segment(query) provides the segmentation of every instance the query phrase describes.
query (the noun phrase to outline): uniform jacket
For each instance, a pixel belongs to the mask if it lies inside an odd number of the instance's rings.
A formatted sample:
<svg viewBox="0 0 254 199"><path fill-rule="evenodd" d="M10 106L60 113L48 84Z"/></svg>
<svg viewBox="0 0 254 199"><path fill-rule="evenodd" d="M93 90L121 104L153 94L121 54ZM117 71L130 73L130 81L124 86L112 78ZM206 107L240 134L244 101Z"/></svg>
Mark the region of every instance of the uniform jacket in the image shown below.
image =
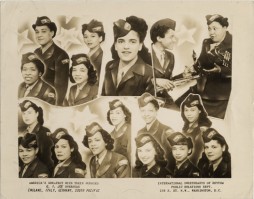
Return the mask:
<svg viewBox="0 0 254 199"><path fill-rule="evenodd" d="M94 67L97 72L97 77L98 79L97 84L99 84L100 77L101 67L102 62L103 52L101 48L100 48L95 52L93 52L95 53L91 55L90 58L91 63Z"/></svg>
<svg viewBox="0 0 254 199"><path fill-rule="evenodd" d="M114 140L114 147L113 151L115 151L115 152L123 155L128 158L128 159L130 163L131 157L131 125L128 123L124 123L116 132L115 128L111 133L111 135Z"/></svg>
<svg viewBox="0 0 254 199"><path fill-rule="evenodd" d="M167 159L169 164L175 161L172 155L172 151L169 142L167 141L167 137L168 137L173 133L174 133L173 129L168 126L165 125L161 123L157 120L156 119L148 131L147 132L147 128L145 127L138 131L138 135L143 134L149 134L153 136L162 147L164 149L166 156Z"/></svg>
<svg viewBox="0 0 254 199"><path fill-rule="evenodd" d="M129 163L127 159L127 158L120 154L116 153L112 151L107 151L107 153L101 163L101 164L96 172L96 157L94 156L91 158L90 163L90 169L91 177L94 178L126 178L130 177L130 170Z"/></svg>
<svg viewBox="0 0 254 199"><path fill-rule="evenodd" d="M164 167L162 167L156 164L156 165L153 166L153 167L148 170L147 171L147 166L143 166L139 169L134 169L134 177L145 178L170 178L172 177L172 173Z"/></svg>
<svg viewBox="0 0 254 199"><path fill-rule="evenodd" d="M95 83L95 85L92 85L86 84L79 93L77 97L75 99L75 97L77 90L77 85L74 85L70 88L69 97L67 101L66 105L71 106L82 104L83 104L92 100L96 98L98 93L98 87Z"/></svg>
<svg viewBox="0 0 254 199"><path fill-rule="evenodd" d="M231 178L231 164L230 162L226 162L223 158L222 160L218 166L215 171L211 172L209 172L209 163L208 161L204 163L199 163L199 165L198 165L201 172L202 177L205 178Z"/></svg>
<svg viewBox="0 0 254 199"><path fill-rule="evenodd" d="M55 178L83 178L85 177L84 172L84 170L83 170L72 161L71 158L67 160L66 160L62 166L58 168L57 172L52 176Z"/></svg>
<svg viewBox="0 0 254 199"><path fill-rule="evenodd" d="M29 165L26 170L23 176L22 177L23 170L24 172L25 165L22 165L19 173L19 177L22 178L35 178L46 177L50 177L50 173L49 170L45 164L41 162L38 158L35 158Z"/></svg>
<svg viewBox="0 0 254 199"><path fill-rule="evenodd" d="M42 54L41 48L37 48L34 53L45 63L46 71L45 69L45 74L43 75L43 79L50 84L56 89L58 99L57 100L57 105L62 105L64 98L65 97L68 85L69 73L69 58L68 54L54 43Z"/></svg>
<svg viewBox="0 0 254 199"><path fill-rule="evenodd" d="M214 49L210 51L210 45L214 42L210 39L206 39L203 41L202 50L199 58L197 64L200 64L201 68L208 69L212 69L215 63L220 66L221 72L219 73L203 74L201 78L197 81L197 92L201 95L202 99L215 100L228 100L230 95L231 87L232 63L232 36L228 31L223 41ZM230 60L228 61L224 59L224 53L226 52L230 53ZM197 67L195 64L194 66L196 69Z"/></svg>
<svg viewBox="0 0 254 199"><path fill-rule="evenodd" d="M41 79L40 80L39 78L37 82L28 94L27 97L35 97L47 102L51 104L55 105L57 96L56 97L56 92L54 88L47 83ZM20 84L18 92L18 98L23 98L26 91L26 85L24 82Z"/></svg>
<svg viewBox="0 0 254 199"><path fill-rule="evenodd" d="M154 50L152 50L153 62L153 66L155 70L155 77L158 78L164 78L170 80L172 77L172 73L174 68L174 64L175 62L173 53L169 52L170 51L165 51L164 63L164 67L163 65L162 67L158 59Z"/></svg>
<svg viewBox="0 0 254 199"><path fill-rule="evenodd" d="M199 169L188 159L180 166L179 170L177 167L175 167L173 176L175 177L173 178L199 178L201 177Z"/></svg>
<svg viewBox="0 0 254 199"><path fill-rule="evenodd" d="M154 89L153 85L151 81L152 77L152 69L150 65L145 64L145 62L140 58L138 58L136 62L127 72L124 76L118 86L117 85L117 76L119 64L119 60L114 60L108 63L106 67L105 76L105 77L102 90L102 95L107 96L139 96L143 94L144 92L148 92L152 94L154 94Z"/></svg>
<svg viewBox="0 0 254 199"><path fill-rule="evenodd" d="M54 164L51 158L51 149L53 146L53 142L49 136L50 132L50 130L49 129L45 127L40 125L41 124L37 124L31 133L33 133L35 134L37 138L38 146L39 150L38 157L44 164L46 164L49 169L50 172L52 172L54 166L52 165ZM26 136L26 135L27 134L23 135Z"/></svg>

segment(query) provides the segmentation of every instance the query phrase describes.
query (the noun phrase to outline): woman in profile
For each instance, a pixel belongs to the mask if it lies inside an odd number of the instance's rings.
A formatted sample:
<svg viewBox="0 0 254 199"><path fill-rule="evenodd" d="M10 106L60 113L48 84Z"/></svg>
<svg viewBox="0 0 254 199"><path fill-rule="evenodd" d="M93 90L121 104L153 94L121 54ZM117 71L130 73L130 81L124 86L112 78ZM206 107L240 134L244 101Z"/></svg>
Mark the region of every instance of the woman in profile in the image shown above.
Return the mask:
<svg viewBox="0 0 254 199"><path fill-rule="evenodd" d="M93 156L90 161L89 168L90 166L90 173L92 178L123 178L130 177L130 168L128 160L126 157L113 151L112 150L114 146L114 141L108 132L103 129L98 123L94 122L86 127L86 134L84 137L83 142L84 146L90 149L93 154Z"/></svg>

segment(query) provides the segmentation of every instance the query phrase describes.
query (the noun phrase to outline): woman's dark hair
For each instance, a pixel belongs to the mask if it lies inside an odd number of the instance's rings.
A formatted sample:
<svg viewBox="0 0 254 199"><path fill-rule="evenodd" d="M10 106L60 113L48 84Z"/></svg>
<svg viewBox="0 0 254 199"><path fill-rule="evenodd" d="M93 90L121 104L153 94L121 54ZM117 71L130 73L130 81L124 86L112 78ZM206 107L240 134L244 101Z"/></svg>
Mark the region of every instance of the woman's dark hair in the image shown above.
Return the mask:
<svg viewBox="0 0 254 199"><path fill-rule="evenodd" d="M38 59L35 59L30 62L32 63L36 66L37 70L41 73L41 77L44 73L45 69L44 65L42 61ZM23 65L22 63L21 68L21 73L23 69L23 67L24 63Z"/></svg>
<svg viewBox="0 0 254 199"><path fill-rule="evenodd" d="M81 63L82 65L83 63L88 70L88 79L87 83L90 85L94 85L97 81L97 73L90 61L88 57L87 56L87 61ZM73 77L72 78L73 67L74 67L76 66L72 66L69 71L70 81L73 83L75 83L75 81Z"/></svg>
<svg viewBox="0 0 254 199"><path fill-rule="evenodd" d="M157 42L157 38L158 36L162 38L166 37L165 36L165 33L167 33L167 31L171 28L165 25L161 25L163 26L158 26L152 29L154 30L150 31L150 36L153 43L156 43Z"/></svg>
<svg viewBox="0 0 254 199"><path fill-rule="evenodd" d="M99 133L101 134L103 139L106 144L106 149L108 150L112 150L114 147L114 140L108 132L103 129L101 129L97 132L101 132ZM85 147L89 148L88 141L88 137L89 136L85 135L83 140L82 143L83 143Z"/></svg>
<svg viewBox="0 0 254 199"><path fill-rule="evenodd" d="M102 41L101 42L105 41L105 32L98 32L95 31L91 33L95 33L100 37L102 37ZM84 36L84 32L87 30L90 32L85 26L82 26L82 33Z"/></svg>
<svg viewBox="0 0 254 199"><path fill-rule="evenodd" d="M217 136L211 140L216 140L221 146L221 147L225 146L225 151L223 151L222 156L223 160L228 163L231 163L231 153L230 155L228 144L227 144L225 139L223 138L225 137L220 136ZM203 165L205 163L209 163L209 161L204 151L202 154L202 156L199 161L198 165Z"/></svg>
<svg viewBox="0 0 254 199"><path fill-rule="evenodd" d="M184 113L184 109L185 105L187 107L191 107L195 106L201 111L199 115L198 121L198 125L200 126L204 126L211 127L212 123L210 119L209 120L208 115L204 107L201 103L199 103L195 105L191 105L190 101L186 100L184 101L183 102L180 107L181 112L181 116L184 122L184 125L182 129L184 132L188 130L189 126L189 122Z"/></svg>
<svg viewBox="0 0 254 199"><path fill-rule="evenodd" d="M116 108L121 107L122 110L126 117L125 116L125 121L128 123L132 122L131 121L131 113L127 107L123 104L122 104ZM107 115L107 120L109 123L109 124L113 125L110 119L110 111L112 110L108 110Z"/></svg>
<svg viewBox="0 0 254 199"><path fill-rule="evenodd" d="M80 153L78 149L78 146L76 142L70 134L64 134L58 139L53 139L54 145L54 149L55 147L55 146L59 140L63 139L68 141L70 148L70 149L74 149L73 150L71 153L71 158L73 162L83 169L86 169L86 165L82 160L81 154ZM56 155L55 154L55 150L52 150L53 154L52 153L52 158L54 162L55 166L56 164L57 166L58 160L55 159Z"/></svg>
<svg viewBox="0 0 254 199"><path fill-rule="evenodd" d="M146 48L144 44L142 44L142 49L138 52L138 56L147 64L151 65L151 56L147 47ZM120 59L116 50L115 49L115 45L114 43L111 47L112 58L115 60L119 60Z"/></svg>
<svg viewBox="0 0 254 199"><path fill-rule="evenodd" d="M167 163L167 162L164 157L165 152L164 151L163 149L157 141L152 137L151 138L151 142L156 152L155 159L156 164L157 164L162 167L166 167ZM142 168L144 165L141 161L138 156L138 151L136 148L136 155L135 168L138 169ZM149 143L148 141L147 143Z"/></svg>

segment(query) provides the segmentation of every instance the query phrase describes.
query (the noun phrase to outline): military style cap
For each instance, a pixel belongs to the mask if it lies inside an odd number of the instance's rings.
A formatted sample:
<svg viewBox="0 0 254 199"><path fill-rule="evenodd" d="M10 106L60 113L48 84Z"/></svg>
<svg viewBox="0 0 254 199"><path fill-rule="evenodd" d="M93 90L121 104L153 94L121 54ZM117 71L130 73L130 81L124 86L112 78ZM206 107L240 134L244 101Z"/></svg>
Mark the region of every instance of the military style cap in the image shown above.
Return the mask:
<svg viewBox="0 0 254 199"><path fill-rule="evenodd" d="M28 133L23 137L19 137L18 141L18 145L20 145L24 147L25 148L29 148L34 147L35 149L38 145L37 144L37 139L35 134L32 134Z"/></svg>
<svg viewBox="0 0 254 199"><path fill-rule="evenodd" d="M154 101L154 100L158 103L154 96L153 96L149 93L146 92L142 94L138 99L138 101L139 107L143 107L147 105L149 102Z"/></svg>
<svg viewBox="0 0 254 199"><path fill-rule="evenodd" d="M60 139L61 139L62 136L67 135L69 134L67 130L68 129L63 128L59 128L55 130L54 133L50 134L50 136L54 142L55 142Z"/></svg>
<svg viewBox="0 0 254 199"><path fill-rule="evenodd" d="M126 20L120 19L117 21L112 24L114 24L113 29L115 41L116 41L117 38L122 37L123 37L128 34L131 30L135 31L139 34L140 38L140 41L143 42L147 32L148 27L144 19L136 17L137 16L129 16L131 17L127 17Z"/></svg>
<svg viewBox="0 0 254 199"><path fill-rule="evenodd" d="M220 134L219 135L218 131L212 128L208 128L205 132L204 131L202 137L204 142L206 143L211 141L212 140L223 140L225 141L224 137Z"/></svg>
<svg viewBox="0 0 254 199"><path fill-rule="evenodd" d="M41 17L37 17L37 19L35 23L35 24L32 25L32 26L35 31L36 26L44 26L44 25L48 26L51 31L55 31L54 32L53 38L55 36L57 29L56 24L50 20L47 16L43 16Z"/></svg>
<svg viewBox="0 0 254 199"><path fill-rule="evenodd" d="M215 15L208 15L206 16L207 24L208 25L209 25L213 22L215 21L219 23L223 26L224 26L228 27L229 23L228 25L228 18L224 18L224 17L218 14L213 14Z"/></svg>
<svg viewBox="0 0 254 199"><path fill-rule="evenodd" d="M117 100L112 100L114 101L109 102L109 106L110 110L113 110L119 107L123 106L123 104L120 100L116 99Z"/></svg>
<svg viewBox="0 0 254 199"><path fill-rule="evenodd" d="M43 75L44 71L44 65L42 61L37 57L37 55L31 52L29 52L27 53L22 55L21 65L23 66L25 64L33 62L36 66L39 72L41 72Z"/></svg>
<svg viewBox="0 0 254 199"><path fill-rule="evenodd" d="M165 26L169 28L170 29L175 30L176 24L177 23L173 20L169 18L164 18L166 19L162 19L154 23L151 28L150 32L153 32L153 30L161 26Z"/></svg>
<svg viewBox="0 0 254 199"><path fill-rule="evenodd" d="M139 148L150 142L154 142L154 137L153 139L152 135L148 134L142 134L137 137L135 139L136 144L137 148Z"/></svg>
<svg viewBox="0 0 254 199"><path fill-rule="evenodd" d="M19 104L20 107L22 112L23 112L30 108L31 106L34 110L38 110L39 108L36 104L29 100L24 100L23 102Z"/></svg>
<svg viewBox="0 0 254 199"><path fill-rule="evenodd" d="M85 54L76 54L75 56L74 54L71 58L72 62L72 66L78 65L81 64L85 64L85 66L88 61L89 63L89 59L87 55Z"/></svg>
<svg viewBox="0 0 254 199"><path fill-rule="evenodd" d="M203 103L202 103L200 95L196 94L190 93L185 99L183 102L183 104L189 107L197 106L198 105L202 105L203 107Z"/></svg>
<svg viewBox="0 0 254 199"><path fill-rule="evenodd" d="M82 27L82 33L83 35L85 31L88 30L90 32L97 33L104 32L104 28L102 22L98 21L94 19L92 20L87 24L83 24Z"/></svg>
<svg viewBox="0 0 254 199"><path fill-rule="evenodd" d="M167 138L167 139L171 146L178 145L187 145L189 149L190 148L194 148L193 147L192 139L190 137L186 137L186 136L179 132L175 132L177 133L174 133Z"/></svg>
<svg viewBox="0 0 254 199"><path fill-rule="evenodd" d="M92 136L96 133L103 129L97 122L94 122L89 125L87 126L86 127L85 129L87 137L91 137Z"/></svg>

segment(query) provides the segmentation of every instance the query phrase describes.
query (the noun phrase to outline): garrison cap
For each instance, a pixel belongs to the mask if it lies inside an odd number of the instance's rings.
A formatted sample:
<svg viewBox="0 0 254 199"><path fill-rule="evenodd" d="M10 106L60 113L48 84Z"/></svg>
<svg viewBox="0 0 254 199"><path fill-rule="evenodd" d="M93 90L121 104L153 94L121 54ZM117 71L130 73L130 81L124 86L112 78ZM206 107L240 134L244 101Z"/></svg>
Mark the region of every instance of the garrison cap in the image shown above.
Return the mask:
<svg viewBox="0 0 254 199"><path fill-rule="evenodd" d="M222 135L218 133L218 131L212 128L208 128L205 132L204 131L202 136L204 143L210 142L212 140L221 140L225 141L225 139Z"/></svg>
<svg viewBox="0 0 254 199"><path fill-rule="evenodd" d="M47 16L43 16L41 17L37 17L37 19L35 23L35 24L32 25L32 26L35 31L36 26L44 26L44 25L48 26L48 28L52 31L54 31L54 33L53 37L55 37L57 29L56 24L50 20Z"/></svg>
<svg viewBox="0 0 254 199"><path fill-rule="evenodd" d="M190 137L186 137L186 136L179 132L175 132L177 133L174 133L167 138L167 139L171 146L178 145L187 145L189 149L190 148L194 148L193 147L192 139Z"/></svg>
<svg viewBox="0 0 254 199"><path fill-rule="evenodd" d="M37 139L35 134L28 133L23 137L19 137L18 140L18 145L20 145L24 147L25 148L32 148L30 147L36 148L38 146L37 143Z"/></svg>
<svg viewBox="0 0 254 199"><path fill-rule="evenodd" d="M89 60L89 59L87 55L85 54L75 54L77 55L73 55L71 58L72 62L72 66L78 65L81 64L87 65L85 64L90 61Z"/></svg>
<svg viewBox="0 0 254 199"><path fill-rule="evenodd" d="M228 27L229 23L228 25L228 18L224 18L224 17L218 14L213 14L215 15L206 15L207 25L210 25L213 21L214 23L214 21L219 23L223 26L224 26Z"/></svg>
<svg viewBox="0 0 254 199"><path fill-rule="evenodd" d="M153 101L157 103L159 107L159 105L156 99L156 98L149 93L146 92L142 94L138 99L138 101L139 107L143 107L147 105L149 102Z"/></svg>
<svg viewBox="0 0 254 199"><path fill-rule="evenodd" d="M86 126L85 130L86 132L87 137L91 137L92 136L101 130L102 130L102 127L96 122L91 123L90 125Z"/></svg>
<svg viewBox="0 0 254 199"><path fill-rule="evenodd" d="M24 64L31 63L31 62L34 63L40 73L41 72L43 75L44 71L44 65L42 61L37 57L37 55L31 52L29 52L27 53L22 55L21 65L23 66Z"/></svg>
<svg viewBox="0 0 254 199"><path fill-rule="evenodd" d="M38 111L39 108L36 104L29 100L24 100L23 102L19 104L20 107L22 112L25 112L27 110L31 107L35 110Z"/></svg>
<svg viewBox="0 0 254 199"><path fill-rule="evenodd" d="M166 19L162 19L154 23L151 28L150 32L153 32L153 30L159 28L157 27L165 26L169 28L170 29L175 30L176 24L177 23L173 20L169 18L164 18Z"/></svg>
<svg viewBox="0 0 254 199"><path fill-rule="evenodd" d="M139 148L150 142L154 142L154 137L153 139L152 135L148 134L140 134L139 136L135 138L135 140L137 148Z"/></svg>
<svg viewBox="0 0 254 199"><path fill-rule="evenodd" d="M89 32L96 33L100 33L100 32L104 33L104 28L102 22L98 21L94 19L92 20L87 24L83 24L82 27L82 33L83 35L85 31L88 30Z"/></svg>
<svg viewBox="0 0 254 199"><path fill-rule="evenodd" d="M109 103L109 109L112 110L116 109L116 108L124 106L123 105L123 104L120 100L116 99L110 102Z"/></svg>

